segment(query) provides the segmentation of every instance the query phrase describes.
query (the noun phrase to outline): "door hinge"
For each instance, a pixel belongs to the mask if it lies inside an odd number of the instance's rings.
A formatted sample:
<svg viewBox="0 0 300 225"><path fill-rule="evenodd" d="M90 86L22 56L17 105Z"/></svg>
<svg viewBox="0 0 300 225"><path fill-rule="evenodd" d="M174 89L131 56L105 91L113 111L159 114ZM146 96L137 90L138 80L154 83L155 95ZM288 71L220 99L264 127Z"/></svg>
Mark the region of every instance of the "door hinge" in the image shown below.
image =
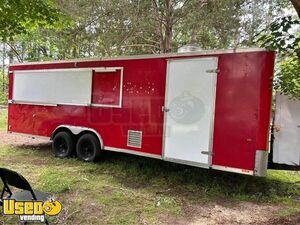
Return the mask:
<svg viewBox="0 0 300 225"><path fill-rule="evenodd" d="M211 70L206 70L207 73L219 73L221 71L218 69L209 69Z"/></svg>
<svg viewBox="0 0 300 225"><path fill-rule="evenodd" d="M165 112L169 112L170 110L170 109L164 106L162 106L162 111Z"/></svg>
<svg viewBox="0 0 300 225"><path fill-rule="evenodd" d="M201 154L209 155L213 155L212 152L208 151L201 151Z"/></svg>

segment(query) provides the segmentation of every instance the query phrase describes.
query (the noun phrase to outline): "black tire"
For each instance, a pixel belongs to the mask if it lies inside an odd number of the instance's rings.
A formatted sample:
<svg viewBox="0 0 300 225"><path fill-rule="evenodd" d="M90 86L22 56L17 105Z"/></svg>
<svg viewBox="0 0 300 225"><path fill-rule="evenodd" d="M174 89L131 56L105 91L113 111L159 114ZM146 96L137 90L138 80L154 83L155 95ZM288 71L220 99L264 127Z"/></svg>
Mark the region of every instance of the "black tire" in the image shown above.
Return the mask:
<svg viewBox="0 0 300 225"><path fill-rule="evenodd" d="M88 162L94 162L98 160L99 160L100 157L102 152L100 143L96 136L92 134L83 134L79 139L77 143L76 148L77 157L82 160Z"/></svg>
<svg viewBox="0 0 300 225"><path fill-rule="evenodd" d="M60 158L64 158L68 157L72 155L74 150L74 141L71 134L69 132L63 131L56 134L53 139L52 147L55 156Z"/></svg>

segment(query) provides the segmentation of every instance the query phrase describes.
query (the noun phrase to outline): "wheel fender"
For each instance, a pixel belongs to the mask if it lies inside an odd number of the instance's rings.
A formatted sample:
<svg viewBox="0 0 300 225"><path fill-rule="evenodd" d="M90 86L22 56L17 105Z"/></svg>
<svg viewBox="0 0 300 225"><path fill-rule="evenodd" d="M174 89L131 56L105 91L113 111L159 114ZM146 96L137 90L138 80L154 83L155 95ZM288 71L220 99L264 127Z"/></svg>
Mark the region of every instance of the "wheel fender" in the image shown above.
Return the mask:
<svg viewBox="0 0 300 225"><path fill-rule="evenodd" d="M77 135L81 133L81 132L88 131L94 133L97 137L100 143L101 149L105 148L104 147L103 141L99 133L95 130L91 128L78 126L66 125L60 125L53 131L51 136L51 140L53 140L54 136L54 135L56 132L58 130L62 128L68 129L72 134Z"/></svg>

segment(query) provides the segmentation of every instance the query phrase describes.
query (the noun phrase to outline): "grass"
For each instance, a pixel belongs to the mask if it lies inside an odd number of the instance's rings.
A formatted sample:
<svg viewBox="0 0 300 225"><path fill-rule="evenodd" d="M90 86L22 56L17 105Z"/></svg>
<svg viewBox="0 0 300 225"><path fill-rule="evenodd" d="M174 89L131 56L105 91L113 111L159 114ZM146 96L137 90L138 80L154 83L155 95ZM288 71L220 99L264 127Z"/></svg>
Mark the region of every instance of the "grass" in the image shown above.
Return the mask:
<svg viewBox="0 0 300 225"><path fill-rule="evenodd" d="M0 145L0 166L8 167L19 172L25 176L35 188L52 193L63 203L63 212L57 217L52 217L51 222L55 224L165 224L168 218L191 219L185 207L220 201L228 202L232 205L242 201L248 201L265 204L281 205L285 208L274 216L286 216L300 211L300 174L296 171L280 171L270 170L267 178L260 178L197 168L165 162L158 160L117 153L107 153L103 161L96 163L84 163L74 158L68 159L62 159L54 158L49 144L32 146L28 145L17 147ZM8 223L16 223L16 218L6 217L0 219ZM2 113L0 124L4 124L4 117Z"/></svg>
<svg viewBox="0 0 300 225"><path fill-rule="evenodd" d="M7 110L1 110L1 107L0 109L0 131L3 130L5 130L7 125Z"/></svg>

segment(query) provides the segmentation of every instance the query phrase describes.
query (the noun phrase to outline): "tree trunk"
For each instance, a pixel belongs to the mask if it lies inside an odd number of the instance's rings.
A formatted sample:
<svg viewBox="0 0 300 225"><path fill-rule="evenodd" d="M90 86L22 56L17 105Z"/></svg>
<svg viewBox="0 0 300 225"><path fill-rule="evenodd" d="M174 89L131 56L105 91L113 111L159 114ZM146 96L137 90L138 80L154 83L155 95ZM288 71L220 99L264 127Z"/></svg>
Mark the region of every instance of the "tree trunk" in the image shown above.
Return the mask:
<svg viewBox="0 0 300 225"><path fill-rule="evenodd" d="M300 0L290 0L294 7L297 13L299 18L300 18Z"/></svg>
<svg viewBox="0 0 300 225"><path fill-rule="evenodd" d="M166 23L165 26L164 43L164 47L163 52L166 53L171 52L172 50L173 31L173 11L172 0L166 0L165 3L166 12L165 10L166 17L165 19Z"/></svg>
<svg viewBox="0 0 300 225"><path fill-rule="evenodd" d="M172 51L173 31L173 22L174 24L173 17L173 9L174 11L173 4L173 0L163 0L163 6L159 4L161 2L156 0L152 1L156 15L157 25L155 29L160 39L160 52L165 53L171 52Z"/></svg>

